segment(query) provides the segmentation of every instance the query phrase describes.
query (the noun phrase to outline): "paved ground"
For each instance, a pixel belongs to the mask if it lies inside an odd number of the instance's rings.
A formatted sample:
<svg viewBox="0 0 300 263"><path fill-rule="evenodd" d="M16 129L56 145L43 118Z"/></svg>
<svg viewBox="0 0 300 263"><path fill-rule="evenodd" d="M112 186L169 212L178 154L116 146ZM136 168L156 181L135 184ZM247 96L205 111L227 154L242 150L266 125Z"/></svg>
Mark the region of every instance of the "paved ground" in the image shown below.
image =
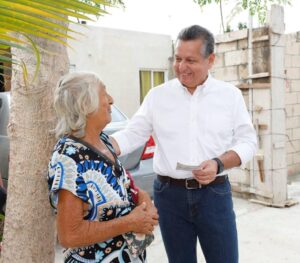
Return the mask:
<svg viewBox="0 0 300 263"><path fill-rule="evenodd" d="M255 204L240 198L234 198L234 203L237 220L239 239L240 263L300 263L300 205L293 206L289 208L273 208ZM158 226L155 231L155 239L148 251L148 263L168 263L162 241L159 228ZM288 185L289 198L292 198L300 202L300 175L292 179L294 181ZM205 262L200 247L198 250L198 262ZM56 258L56 263L62 262L60 250L58 247Z"/></svg>

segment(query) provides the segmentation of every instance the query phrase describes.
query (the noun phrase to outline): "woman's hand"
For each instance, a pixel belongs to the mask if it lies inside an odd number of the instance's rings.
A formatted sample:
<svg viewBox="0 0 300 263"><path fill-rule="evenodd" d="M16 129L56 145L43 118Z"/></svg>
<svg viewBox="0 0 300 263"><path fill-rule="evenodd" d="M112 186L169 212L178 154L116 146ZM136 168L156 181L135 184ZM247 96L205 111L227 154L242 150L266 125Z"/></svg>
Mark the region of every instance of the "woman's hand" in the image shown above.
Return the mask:
<svg viewBox="0 0 300 263"><path fill-rule="evenodd" d="M151 209L147 209L147 206L145 202L143 202L135 208L134 209L128 216L132 225L132 231L138 233L147 234L151 234L154 229L154 226L158 224L158 216L156 211L156 213L152 210Z"/></svg>
<svg viewBox="0 0 300 263"><path fill-rule="evenodd" d="M152 201L148 193L141 189L139 189L138 202L138 204L140 204L144 202L146 203L146 210L150 213L152 217L158 220L158 214L157 210Z"/></svg>

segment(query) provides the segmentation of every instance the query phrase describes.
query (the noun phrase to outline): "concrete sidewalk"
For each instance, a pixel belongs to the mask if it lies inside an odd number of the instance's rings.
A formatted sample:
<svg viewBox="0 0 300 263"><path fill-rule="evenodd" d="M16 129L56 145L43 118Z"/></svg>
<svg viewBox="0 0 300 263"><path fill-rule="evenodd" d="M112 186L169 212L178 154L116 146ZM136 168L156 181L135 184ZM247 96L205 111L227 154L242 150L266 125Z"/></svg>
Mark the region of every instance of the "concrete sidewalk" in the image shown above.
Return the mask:
<svg viewBox="0 0 300 263"><path fill-rule="evenodd" d="M244 199L233 197L235 211L237 218L237 222L239 241L239 263L300 263L300 205L293 206L289 208L275 208L267 207L257 204L252 203ZM148 250L148 263L168 263L162 241L159 228L155 229L155 240ZM288 185L289 198L292 198L300 202L300 176L299 181L295 181ZM198 244L198 262L205 262L200 248Z"/></svg>
<svg viewBox="0 0 300 263"><path fill-rule="evenodd" d="M239 243L240 263L300 263L300 205L296 205L289 208L275 208L267 207L257 204L252 203L244 199L233 197L234 205L237 218L237 222L239 239ZM155 228L155 240L148 249L148 263L168 263L160 232L159 227ZM289 198L292 198L300 202L300 175L293 182L288 185ZM55 263L63 262L60 251L58 248ZM205 262L199 246L198 248L198 262Z"/></svg>

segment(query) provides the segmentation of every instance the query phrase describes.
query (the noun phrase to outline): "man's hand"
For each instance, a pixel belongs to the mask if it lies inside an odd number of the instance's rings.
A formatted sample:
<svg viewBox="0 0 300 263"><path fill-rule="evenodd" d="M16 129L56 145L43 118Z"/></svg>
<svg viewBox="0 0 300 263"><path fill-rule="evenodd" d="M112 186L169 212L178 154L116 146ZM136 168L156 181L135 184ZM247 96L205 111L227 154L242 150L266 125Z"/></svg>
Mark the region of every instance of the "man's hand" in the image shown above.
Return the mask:
<svg viewBox="0 0 300 263"><path fill-rule="evenodd" d="M218 168L218 165L216 161L212 160L208 160L203 162L202 162L198 168L192 171L193 174L196 180L201 184L205 185L215 180Z"/></svg>

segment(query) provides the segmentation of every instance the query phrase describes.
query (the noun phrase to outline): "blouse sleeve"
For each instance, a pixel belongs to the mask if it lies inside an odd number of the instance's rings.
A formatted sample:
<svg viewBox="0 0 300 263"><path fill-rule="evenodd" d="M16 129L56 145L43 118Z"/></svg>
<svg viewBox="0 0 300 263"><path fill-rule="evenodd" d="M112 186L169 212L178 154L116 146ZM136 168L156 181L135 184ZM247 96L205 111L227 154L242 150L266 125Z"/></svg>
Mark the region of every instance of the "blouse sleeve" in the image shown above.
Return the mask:
<svg viewBox="0 0 300 263"><path fill-rule="evenodd" d="M69 191L73 194L81 199L82 201L87 202L88 200L86 183L77 171L77 165L74 159L66 155L60 153L56 151L53 153L48 169L48 185L50 192L50 203L56 210L58 201L58 191L62 189Z"/></svg>

